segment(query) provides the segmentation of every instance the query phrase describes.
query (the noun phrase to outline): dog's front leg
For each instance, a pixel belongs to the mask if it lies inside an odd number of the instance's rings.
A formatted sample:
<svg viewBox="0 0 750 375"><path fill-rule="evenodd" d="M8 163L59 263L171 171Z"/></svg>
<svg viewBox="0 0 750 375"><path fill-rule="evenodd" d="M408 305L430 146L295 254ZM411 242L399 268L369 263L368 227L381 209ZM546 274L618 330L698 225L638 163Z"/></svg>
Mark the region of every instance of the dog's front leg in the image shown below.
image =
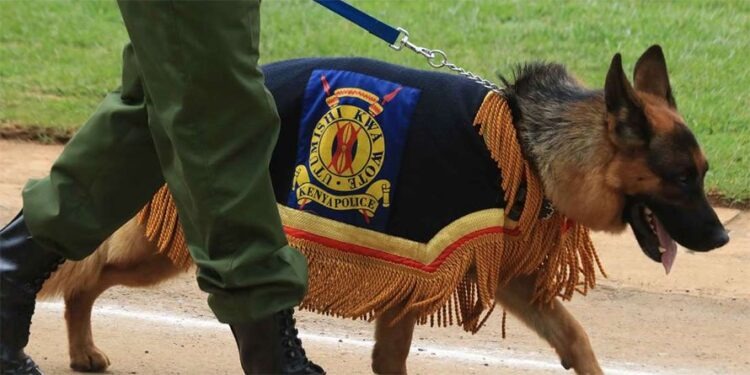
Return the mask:
<svg viewBox="0 0 750 375"><path fill-rule="evenodd" d="M409 352L416 320L412 315L408 315L396 322L392 322L393 318L397 316L401 310L400 308L393 308L382 313L380 317L376 320L375 343L372 355L372 369L375 374L406 374L406 362Z"/></svg>
<svg viewBox="0 0 750 375"><path fill-rule="evenodd" d="M508 311L519 318L553 346L560 357L563 366L567 369L572 368L579 374L603 374L591 347L588 336L582 327L557 298L550 305L531 303L534 292L534 276L528 276L515 279L508 284L498 289L497 296L499 303Z"/></svg>

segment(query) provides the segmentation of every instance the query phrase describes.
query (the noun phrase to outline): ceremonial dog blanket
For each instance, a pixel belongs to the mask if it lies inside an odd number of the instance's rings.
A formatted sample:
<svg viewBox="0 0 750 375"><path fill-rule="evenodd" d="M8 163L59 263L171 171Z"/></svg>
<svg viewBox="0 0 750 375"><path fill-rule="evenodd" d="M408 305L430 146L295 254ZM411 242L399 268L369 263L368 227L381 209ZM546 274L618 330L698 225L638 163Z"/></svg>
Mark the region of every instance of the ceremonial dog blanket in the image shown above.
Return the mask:
<svg viewBox="0 0 750 375"><path fill-rule="evenodd" d="M366 59L296 59L264 66L265 81L279 108L282 127L269 169L288 242L309 257L310 290L301 307L338 316L373 319L388 308L398 307L403 314L416 313L419 323L460 324L467 330L477 331L491 311L497 286L521 274L539 273L536 296L541 304L557 296L570 298L578 286L582 292L594 285L594 264L598 262L586 229L556 214L540 219L542 200L541 184L523 157L512 122L511 113L503 97L459 76L416 70ZM139 215L149 237L178 264L189 265L189 258L169 193L165 187Z"/></svg>

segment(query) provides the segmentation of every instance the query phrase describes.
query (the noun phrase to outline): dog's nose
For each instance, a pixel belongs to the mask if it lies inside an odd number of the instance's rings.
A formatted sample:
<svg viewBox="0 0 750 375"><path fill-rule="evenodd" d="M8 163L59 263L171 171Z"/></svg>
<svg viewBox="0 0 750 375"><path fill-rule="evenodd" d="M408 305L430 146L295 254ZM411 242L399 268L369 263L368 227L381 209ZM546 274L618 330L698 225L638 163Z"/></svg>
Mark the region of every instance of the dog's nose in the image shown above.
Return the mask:
<svg viewBox="0 0 750 375"><path fill-rule="evenodd" d="M712 240L712 248L717 248L721 247L727 243L728 243L730 238L726 230L722 229L721 229L713 233Z"/></svg>

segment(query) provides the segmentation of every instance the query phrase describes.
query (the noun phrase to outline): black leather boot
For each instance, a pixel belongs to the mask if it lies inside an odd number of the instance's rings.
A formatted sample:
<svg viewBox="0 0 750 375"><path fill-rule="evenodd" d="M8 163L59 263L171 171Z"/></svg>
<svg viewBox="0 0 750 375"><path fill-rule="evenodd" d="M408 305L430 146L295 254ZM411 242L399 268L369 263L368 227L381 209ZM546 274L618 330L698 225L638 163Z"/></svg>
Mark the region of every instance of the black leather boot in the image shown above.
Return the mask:
<svg viewBox="0 0 750 375"><path fill-rule="evenodd" d="M24 353L24 349L28 342L31 317L34 311L36 295L41 288L43 283L64 259L60 256L43 248L32 239L24 221L23 214L19 215L0 231L0 375L38 375L43 373L33 360Z"/></svg>
<svg viewBox="0 0 750 375"><path fill-rule="evenodd" d="M283 374L288 375L315 374L325 374L324 370L319 366L308 360L298 335L293 314L293 309L287 309L261 320L248 323L230 325L239 349L241 364L245 374Z"/></svg>

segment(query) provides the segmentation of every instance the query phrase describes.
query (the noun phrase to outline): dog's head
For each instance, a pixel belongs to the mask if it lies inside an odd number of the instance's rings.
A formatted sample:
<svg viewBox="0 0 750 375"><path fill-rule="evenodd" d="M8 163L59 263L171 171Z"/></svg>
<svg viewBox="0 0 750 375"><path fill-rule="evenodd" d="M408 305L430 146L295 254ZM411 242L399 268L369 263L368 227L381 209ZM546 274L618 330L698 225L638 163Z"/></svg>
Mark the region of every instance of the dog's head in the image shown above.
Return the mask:
<svg viewBox="0 0 750 375"><path fill-rule="evenodd" d="M703 183L709 165L694 136L679 113L671 89L665 59L660 47L656 45L649 48L636 63L632 86L623 70L620 53L614 56L607 75L604 92L607 112L607 136L617 150L617 154L609 169L608 175L615 179L625 197L622 215L622 220L630 225L641 248L648 257L663 264L668 273L677 251L675 242L689 249L697 251L707 251L723 246L730 238L707 200Z"/></svg>

